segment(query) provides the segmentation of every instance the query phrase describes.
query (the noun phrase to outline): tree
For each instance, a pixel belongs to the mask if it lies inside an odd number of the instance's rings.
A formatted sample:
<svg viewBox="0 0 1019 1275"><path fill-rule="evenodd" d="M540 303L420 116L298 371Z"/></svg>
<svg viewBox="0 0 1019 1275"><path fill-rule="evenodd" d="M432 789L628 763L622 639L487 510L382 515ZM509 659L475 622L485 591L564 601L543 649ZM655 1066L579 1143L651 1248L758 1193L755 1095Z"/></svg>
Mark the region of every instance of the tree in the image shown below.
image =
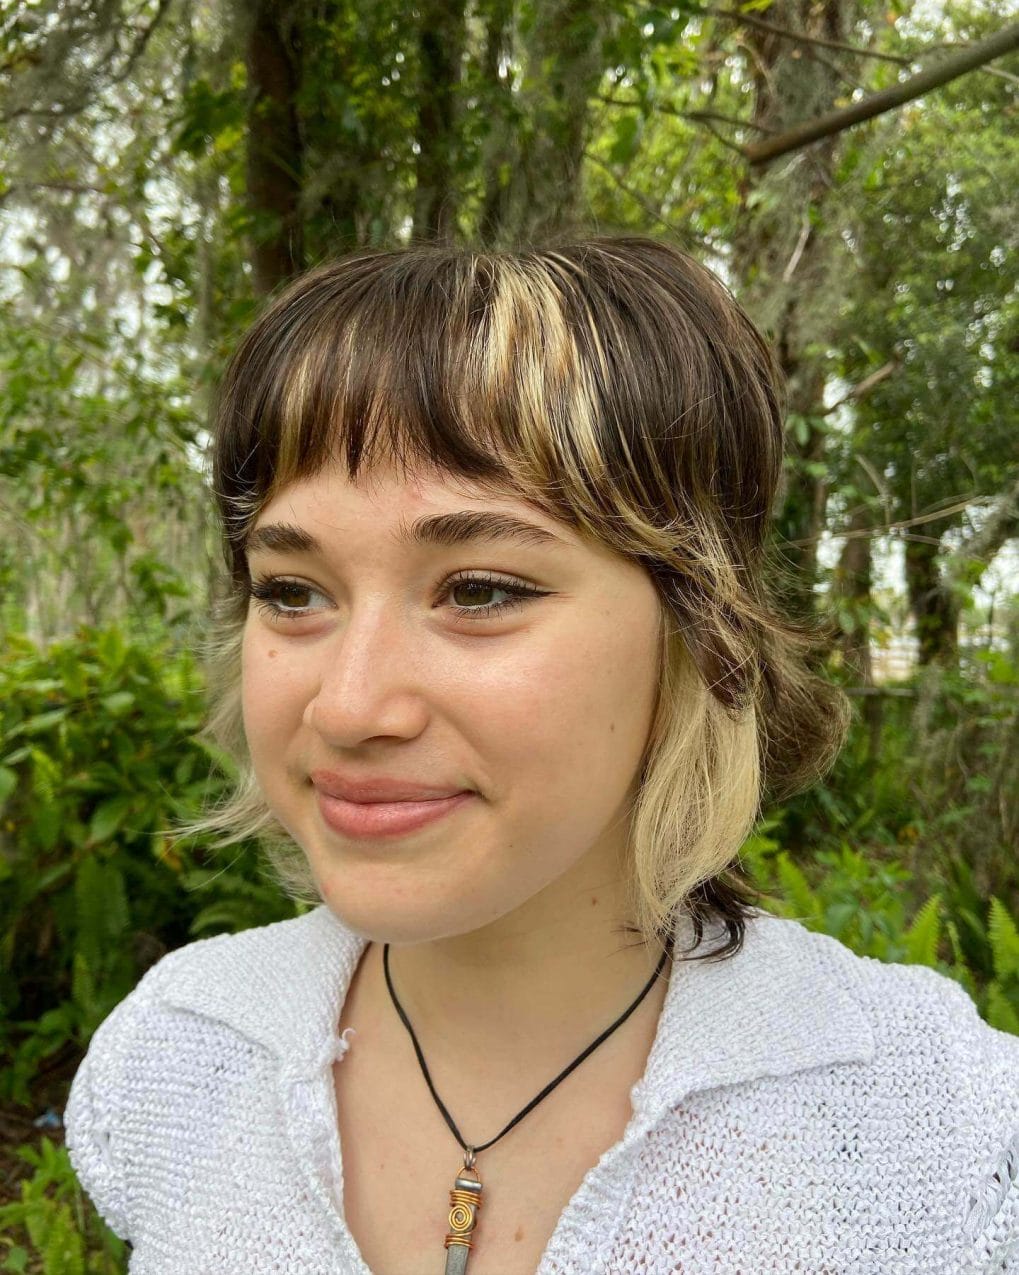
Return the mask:
<svg viewBox="0 0 1019 1275"><path fill-rule="evenodd" d="M935 99L912 108L893 128L888 124L855 159L867 174L862 198L856 199L846 223L856 267L836 335L842 373L851 381L890 361L895 369L855 405L855 427L836 470L836 483L845 482L861 456L870 472L881 476L886 520L904 522L905 572L923 661L955 662L960 612L985 567L1017 529L1011 504L1016 460L1014 406L1019 388L1019 310L1009 260L1019 242L1011 206L1019 175L1019 150L1007 121L1016 108L1016 87L1009 79L962 80ZM940 569L946 557L955 564L950 571Z"/></svg>

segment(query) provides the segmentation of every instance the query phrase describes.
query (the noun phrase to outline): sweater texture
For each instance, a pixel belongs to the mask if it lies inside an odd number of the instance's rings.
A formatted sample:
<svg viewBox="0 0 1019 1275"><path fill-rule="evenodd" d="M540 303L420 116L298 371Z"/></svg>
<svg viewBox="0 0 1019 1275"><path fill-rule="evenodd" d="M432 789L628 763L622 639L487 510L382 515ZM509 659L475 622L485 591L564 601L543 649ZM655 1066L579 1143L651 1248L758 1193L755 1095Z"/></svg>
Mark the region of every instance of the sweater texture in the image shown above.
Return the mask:
<svg viewBox="0 0 1019 1275"><path fill-rule="evenodd" d="M1019 1275L1019 1038L986 1026L964 988L928 967L881 963L793 920L752 915L740 953L719 961L680 959L693 931L684 917L666 996L644 1074L631 1090L632 1116L622 1138L589 1169L546 1244L538 1275ZM69 1156L81 1183L113 1230L131 1244L130 1275L372 1275L343 1219L343 1170L331 1065L358 1042L337 1035L344 998L366 941L352 932L323 904L295 919L193 942L160 959L97 1029L73 1082L64 1116ZM440 1275L442 1250L409 1275ZM709 924L702 951L715 950L723 931Z"/></svg>

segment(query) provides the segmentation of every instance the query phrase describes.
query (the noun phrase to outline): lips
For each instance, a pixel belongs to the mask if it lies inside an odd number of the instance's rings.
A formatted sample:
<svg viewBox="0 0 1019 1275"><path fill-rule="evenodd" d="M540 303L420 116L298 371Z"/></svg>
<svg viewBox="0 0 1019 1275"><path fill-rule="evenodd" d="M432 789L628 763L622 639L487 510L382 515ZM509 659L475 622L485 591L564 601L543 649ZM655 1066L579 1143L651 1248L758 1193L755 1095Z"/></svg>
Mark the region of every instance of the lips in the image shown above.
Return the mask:
<svg viewBox="0 0 1019 1275"><path fill-rule="evenodd" d="M366 776L360 777L322 769L310 771L310 779L320 794L347 802L364 804L431 801L444 799L469 791L460 786L428 784L386 776Z"/></svg>
<svg viewBox="0 0 1019 1275"><path fill-rule="evenodd" d="M435 822L470 804L476 793L462 791L454 795L421 801L369 802L354 802L330 795L316 787L317 803L321 817L325 824L344 837L352 840L399 838Z"/></svg>

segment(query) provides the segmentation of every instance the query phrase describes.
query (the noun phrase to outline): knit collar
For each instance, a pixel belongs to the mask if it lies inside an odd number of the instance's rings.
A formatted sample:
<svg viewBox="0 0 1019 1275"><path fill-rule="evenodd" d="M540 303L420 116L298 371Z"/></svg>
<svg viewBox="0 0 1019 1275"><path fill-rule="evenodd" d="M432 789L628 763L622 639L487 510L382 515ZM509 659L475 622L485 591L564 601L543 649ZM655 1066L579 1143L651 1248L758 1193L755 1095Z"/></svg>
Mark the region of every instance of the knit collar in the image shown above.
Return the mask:
<svg viewBox="0 0 1019 1275"><path fill-rule="evenodd" d="M651 1119L682 1100L688 1093L829 1064L869 1060L874 1054L874 1037L862 1009L840 985L839 969L855 956L834 938L810 932L797 922L759 913L749 918L740 952L721 960L676 960L643 1077L630 1093L635 1113ZM343 1000L367 940L350 930L323 903L300 917L192 943L166 957L150 973L152 991L166 1003L219 1020L269 1050L293 1079L311 1079L345 1050L337 1032ZM706 927L703 951L714 951L723 932L716 924ZM682 918L677 952L690 945L691 922Z"/></svg>

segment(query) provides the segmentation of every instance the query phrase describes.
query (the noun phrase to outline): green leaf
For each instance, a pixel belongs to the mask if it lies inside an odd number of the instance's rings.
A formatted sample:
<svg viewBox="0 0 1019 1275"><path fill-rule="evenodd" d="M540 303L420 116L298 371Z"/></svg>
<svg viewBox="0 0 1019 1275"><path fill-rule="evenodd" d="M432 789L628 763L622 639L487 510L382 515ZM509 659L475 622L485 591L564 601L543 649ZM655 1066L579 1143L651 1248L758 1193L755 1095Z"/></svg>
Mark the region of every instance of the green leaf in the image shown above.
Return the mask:
<svg viewBox="0 0 1019 1275"><path fill-rule="evenodd" d="M1019 1036L1019 1015L997 980L993 980L987 987L984 1017L990 1027Z"/></svg>
<svg viewBox="0 0 1019 1275"><path fill-rule="evenodd" d="M19 690L23 692L47 695L64 689L63 684L59 679L47 678L42 678L19 682Z"/></svg>
<svg viewBox="0 0 1019 1275"><path fill-rule="evenodd" d="M839 937L848 927L858 911L858 904L852 900L843 900L830 904L825 912L824 925L825 932L835 937Z"/></svg>
<svg viewBox="0 0 1019 1275"><path fill-rule="evenodd" d="M791 430L798 445L802 447L806 445L809 439L810 433L810 426L806 417L798 413L789 412L788 417L788 426Z"/></svg>
<svg viewBox="0 0 1019 1275"><path fill-rule="evenodd" d="M941 899L939 893L930 897L917 914L905 937L905 962L935 966L937 961L937 951L940 939L941 913Z"/></svg>
<svg viewBox="0 0 1019 1275"><path fill-rule="evenodd" d="M6 801L17 786L17 775L15 771L2 766L0 766L0 804Z"/></svg>
<svg viewBox="0 0 1019 1275"><path fill-rule="evenodd" d="M128 927L129 915L123 876L114 862L103 863L95 855L88 855L78 866L74 883L75 909L77 928L77 947L76 958L80 957L90 972L102 971L109 963L112 952Z"/></svg>
<svg viewBox="0 0 1019 1275"><path fill-rule="evenodd" d="M51 711L31 716L13 728L9 733L9 737L13 737L19 734L36 734L46 731L66 718L68 714L68 710L65 706Z"/></svg>
<svg viewBox="0 0 1019 1275"><path fill-rule="evenodd" d="M136 696L130 691L117 691L102 697L101 702L110 714L114 716L121 716L136 703Z"/></svg>
<svg viewBox="0 0 1019 1275"><path fill-rule="evenodd" d="M803 872L789 859L788 852L783 851L777 856L776 863L779 880L783 891L790 904L796 909L796 918L808 921L819 921L821 914L820 898L811 890Z"/></svg>
<svg viewBox="0 0 1019 1275"><path fill-rule="evenodd" d="M630 113L622 116L616 123L614 140L609 152L609 158L612 163L619 164L626 164L632 159L638 150L642 128L642 121L637 113Z"/></svg>
<svg viewBox="0 0 1019 1275"><path fill-rule="evenodd" d="M238 765L234 758L216 743L210 740L195 736L194 741L228 778L235 779L238 774Z"/></svg>
<svg viewBox="0 0 1019 1275"><path fill-rule="evenodd" d="M15 1244L9 1251L2 1268L3 1270L17 1273L20 1275L28 1269L29 1254L25 1248Z"/></svg>
<svg viewBox="0 0 1019 1275"><path fill-rule="evenodd" d="M48 1223L43 1254L43 1275L85 1275L85 1262L83 1241L75 1226L69 1207L65 1202L52 1207Z"/></svg>
<svg viewBox="0 0 1019 1275"><path fill-rule="evenodd" d="M1004 979L1019 974L1019 929L1003 903L997 897L992 896L989 912L987 930L992 952L994 970L997 979Z"/></svg>
<svg viewBox="0 0 1019 1275"><path fill-rule="evenodd" d="M93 844L106 842L121 825L124 819L133 807L135 799L133 795L120 794L104 801L97 806L89 823L88 838Z"/></svg>

